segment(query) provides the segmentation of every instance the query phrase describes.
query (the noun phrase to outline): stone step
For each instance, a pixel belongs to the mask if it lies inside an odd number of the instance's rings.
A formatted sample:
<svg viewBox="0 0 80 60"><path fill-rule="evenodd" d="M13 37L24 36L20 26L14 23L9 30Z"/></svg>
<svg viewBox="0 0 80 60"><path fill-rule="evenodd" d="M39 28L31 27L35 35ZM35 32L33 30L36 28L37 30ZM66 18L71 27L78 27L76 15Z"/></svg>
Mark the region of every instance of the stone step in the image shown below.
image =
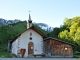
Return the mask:
<svg viewBox="0 0 80 60"><path fill-rule="evenodd" d="M30 57L35 57L33 56L27 56Z"/></svg>

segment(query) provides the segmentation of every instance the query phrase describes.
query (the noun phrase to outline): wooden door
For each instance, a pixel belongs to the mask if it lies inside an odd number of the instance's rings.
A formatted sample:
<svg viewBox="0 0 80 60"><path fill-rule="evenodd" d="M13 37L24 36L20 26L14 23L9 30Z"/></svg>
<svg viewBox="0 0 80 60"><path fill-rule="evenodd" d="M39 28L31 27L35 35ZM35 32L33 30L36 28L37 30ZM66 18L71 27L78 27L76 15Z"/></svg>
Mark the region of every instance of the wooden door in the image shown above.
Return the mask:
<svg viewBox="0 0 80 60"><path fill-rule="evenodd" d="M28 53L29 57L31 55L33 55L33 53L34 47L33 42L29 42L28 47Z"/></svg>

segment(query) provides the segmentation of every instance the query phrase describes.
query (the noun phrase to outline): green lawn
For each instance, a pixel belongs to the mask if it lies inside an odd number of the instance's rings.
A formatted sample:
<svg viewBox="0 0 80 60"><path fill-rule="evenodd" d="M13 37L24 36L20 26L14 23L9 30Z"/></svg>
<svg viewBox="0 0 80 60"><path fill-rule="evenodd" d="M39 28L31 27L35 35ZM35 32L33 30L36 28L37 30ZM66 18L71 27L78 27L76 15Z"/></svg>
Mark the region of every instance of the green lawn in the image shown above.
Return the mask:
<svg viewBox="0 0 80 60"><path fill-rule="evenodd" d="M11 58L13 56L8 52L0 52L0 58Z"/></svg>

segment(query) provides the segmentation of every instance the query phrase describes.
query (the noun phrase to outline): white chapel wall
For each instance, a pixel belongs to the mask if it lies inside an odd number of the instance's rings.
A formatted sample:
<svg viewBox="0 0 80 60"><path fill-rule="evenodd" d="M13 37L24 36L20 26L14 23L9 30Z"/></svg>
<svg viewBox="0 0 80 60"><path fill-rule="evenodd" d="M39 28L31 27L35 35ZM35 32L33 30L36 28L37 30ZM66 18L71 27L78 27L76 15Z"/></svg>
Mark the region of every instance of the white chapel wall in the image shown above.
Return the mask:
<svg viewBox="0 0 80 60"><path fill-rule="evenodd" d="M18 43L18 39L16 39L12 44L12 53L17 55L17 51Z"/></svg>
<svg viewBox="0 0 80 60"><path fill-rule="evenodd" d="M38 33L31 29L28 30L21 35L20 40L20 50L22 48L26 48L25 58L26 57L28 56L28 44L29 42L33 42L34 46L34 54L42 54L43 52L43 40L42 36L38 34ZM30 31L32 34L32 36L30 36ZM28 39L31 37L32 37L32 40Z"/></svg>
<svg viewBox="0 0 80 60"><path fill-rule="evenodd" d="M43 40L42 36L38 34L38 33L31 29L28 30L22 34L21 35L18 39L17 37L17 40L13 42L12 47L12 53L16 54L17 56L17 52L20 51L21 48L25 48L26 50L25 56L23 57L28 57L28 44L29 42L33 42L34 46L34 54L42 54L43 52ZM32 40L28 39L31 37L32 37ZM30 36L30 33L32 33L32 36ZM19 41L19 45L18 44ZM19 47L19 50L18 48Z"/></svg>

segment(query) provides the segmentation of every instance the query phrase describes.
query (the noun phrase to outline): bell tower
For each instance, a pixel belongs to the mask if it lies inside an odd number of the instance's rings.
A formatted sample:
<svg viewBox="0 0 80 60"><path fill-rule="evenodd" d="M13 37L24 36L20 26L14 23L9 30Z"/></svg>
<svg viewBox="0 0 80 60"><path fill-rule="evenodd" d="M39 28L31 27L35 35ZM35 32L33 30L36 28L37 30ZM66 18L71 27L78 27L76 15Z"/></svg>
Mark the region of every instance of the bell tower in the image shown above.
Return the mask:
<svg viewBox="0 0 80 60"><path fill-rule="evenodd" d="M29 18L27 23L27 30L29 28L32 27L32 20L31 20L31 17L29 12ZM29 11L30 12L30 11Z"/></svg>

